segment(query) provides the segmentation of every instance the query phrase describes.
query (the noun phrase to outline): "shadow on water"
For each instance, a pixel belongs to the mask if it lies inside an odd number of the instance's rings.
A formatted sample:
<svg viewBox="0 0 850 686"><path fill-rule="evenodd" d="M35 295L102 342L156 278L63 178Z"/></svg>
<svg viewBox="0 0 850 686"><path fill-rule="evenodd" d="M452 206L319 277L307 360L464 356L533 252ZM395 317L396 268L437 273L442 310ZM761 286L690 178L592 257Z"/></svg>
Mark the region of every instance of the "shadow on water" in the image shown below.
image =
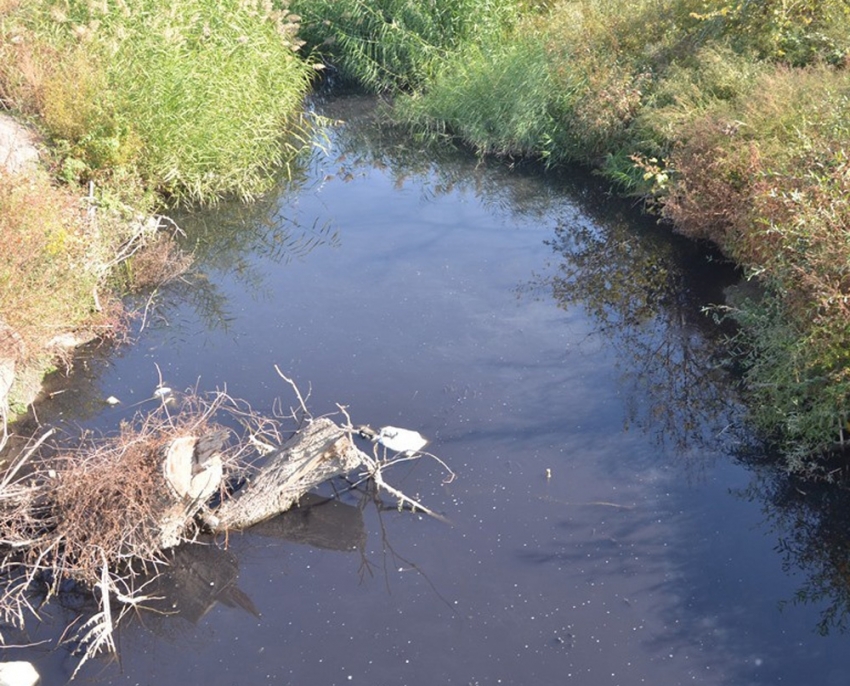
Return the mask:
<svg viewBox="0 0 850 686"><path fill-rule="evenodd" d="M149 590L159 601L120 630L139 671L158 662L145 654L146 632L198 648L194 657L154 641L146 649L167 654L177 684L185 669L209 683L250 683L225 673L221 661L270 673L288 659L279 683L335 683L345 667L368 676L373 659L384 663L386 683L549 683L572 674L580 683L774 683L796 659L801 673L815 673L806 652L821 655L798 630L773 627L779 602L814 608L801 619L824 633L846 629L850 597L850 515L845 492L796 483L766 462L747 457L754 443L742 421L742 407L724 357L723 331L705 312L738 277L733 269L695 244L677 238L606 193L584 173L547 175L532 167L495 164L451 148L428 149L382 125L370 98L333 98L315 105L324 115L341 121L291 184L249 206L233 203L177 217L196 260L192 276L155 294L137 347L87 347L67 377L52 379L49 398L35 409L39 421L66 427L94 424L104 431L145 405L157 382L148 368L121 374L148 376L118 408L106 409L103 379L124 368L187 349L187 358L215 354L236 362L218 373L249 376L255 387L269 372L248 367L257 349L231 342L269 338L277 355L301 322L293 301L342 301L329 326L288 356L340 377L350 360L323 347L340 330L365 371L339 382L357 389L373 413L388 411L377 398L394 392L387 406L435 407L423 420L462 476L455 485L437 488L419 466L401 477L458 517L455 528L437 530L359 492L306 498L301 508L227 541L179 550L161 586ZM347 192L343 215L357 214L359 195L386 181L391 190L362 202L390 204L389 194L416 196L400 211L412 215L446 200L445 215L410 232L402 221L374 235L370 225L346 227L326 207ZM443 229L469 204L524 228L502 231L491 222L468 244L459 228ZM373 314L398 295L398 313L416 312L409 335L389 317L376 335L350 312L353 304ZM258 645L274 630L280 657L232 648L242 632ZM426 367L401 394L403 365L391 366L403 353ZM490 316L478 312L493 303L466 286L488 282L501 293ZM635 662L642 671L630 682L608 674ZM847 668L839 659L823 667L824 683ZM49 618L29 632L32 640L53 633ZM410 674L403 655L434 671ZM272 312L284 320L283 329L263 330ZM789 596L782 573L804 579ZM85 611L84 602L68 594L68 613ZM421 653L400 639L411 626ZM288 595L267 592L279 575ZM486 265L471 262L475 251L488 252ZM53 673L66 678L71 669L60 660ZM106 684L112 671L86 675ZM308 664L317 643L328 652ZM418 273L440 274L423 284ZM307 330L323 323L304 319Z"/></svg>
<svg viewBox="0 0 850 686"><path fill-rule="evenodd" d="M781 605L814 605L820 608L820 618L815 629L823 636L835 631L845 634L850 626L850 495L846 489L827 484L815 484L803 482L780 471L764 468L757 472L749 485L735 493L739 497L760 505L764 516L766 530L777 539L776 550L780 554L784 571L803 579L792 596Z"/></svg>

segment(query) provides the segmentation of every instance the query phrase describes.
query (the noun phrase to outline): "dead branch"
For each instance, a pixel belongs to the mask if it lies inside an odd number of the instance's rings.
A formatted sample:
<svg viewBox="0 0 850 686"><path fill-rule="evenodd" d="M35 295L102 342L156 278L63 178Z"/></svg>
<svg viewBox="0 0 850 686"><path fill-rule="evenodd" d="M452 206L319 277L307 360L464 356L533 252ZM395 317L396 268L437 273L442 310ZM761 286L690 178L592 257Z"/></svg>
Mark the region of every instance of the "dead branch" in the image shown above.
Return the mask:
<svg viewBox="0 0 850 686"><path fill-rule="evenodd" d="M338 406L347 421L342 426L329 417L311 418L305 399L294 382L275 367L278 374L294 391L300 408L284 418L291 424L305 418L307 422L282 442L281 437L290 432L277 418L264 417L222 391L206 399L187 393L181 407L170 407L165 398L154 411L122 424L115 437L85 437L74 447L47 443L52 431L45 433L12 463L0 481L0 618L22 626L27 615L35 613L30 590L37 580L49 597L59 593L64 581L71 580L92 593L97 609L78 629L75 636L84 654L81 664L101 650L114 651L113 632L124 613L149 598L138 585L140 572L156 578L167 563L166 549L194 541L203 529L216 533L247 528L289 510L318 485L338 476L359 472L397 500L400 508L423 512L444 522L445 518L386 482L384 472L389 466L431 454L408 449L388 455L388 444L403 433L425 440L415 432L387 427L368 435L375 441L371 455L355 447L354 436L367 435L353 426L345 406ZM443 461L431 455L451 476L455 476ZM237 476L242 487L231 494ZM227 428L221 421L238 425L239 429Z"/></svg>
<svg viewBox="0 0 850 686"><path fill-rule="evenodd" d="M348 433L331 420L323 417L310 421L303 430L297 433L275 453L238 496L222 504L208 522L215 532L246 528L288 510L305 494L320 484L334 477L349 473L359 467L368 456L354 446Z"/></svg>

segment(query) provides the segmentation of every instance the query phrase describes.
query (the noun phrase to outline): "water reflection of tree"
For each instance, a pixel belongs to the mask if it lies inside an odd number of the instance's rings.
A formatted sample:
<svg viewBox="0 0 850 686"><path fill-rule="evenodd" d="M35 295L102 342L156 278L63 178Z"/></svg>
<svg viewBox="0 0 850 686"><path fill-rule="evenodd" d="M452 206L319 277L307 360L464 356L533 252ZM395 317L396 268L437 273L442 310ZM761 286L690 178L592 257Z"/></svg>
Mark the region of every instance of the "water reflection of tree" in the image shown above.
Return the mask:
<svg viewBox="0 0 850 686"><path fill-rule="evenodd" d="M653 433L661 443L671 442L679 454L686 455L696 447L717 447L717 440L735 421L733 381L721 364L718 326L702 312L705 305L722 301L722 283L735 277L727 267L711 262L697 245L675 240L657 230L611 215L591 224L578 216L560 221L550 244L557 257L548 275L540 277L530 287L550 293L564 310L579 304L596 324L595 333L617 350L621 375L633 391L627 395L628 422Z"/></svg>
<svg viewBox="0 0 850 686"><path fill-rule="evenodd" d="M373 169L380 169L390 176L397 188L414 183L426 201L454 193L470 193L497 216L541 216L550 212L557 203L572 195L568 175L545 174L542 165L503 159L482 158L448 140L418 140L406 130L393 126L384 108L371 96L351 95L317 102L318 109L325 115L338 122L332 133L335 177L347 182Z"/></svg>
<svg viewBox="0 0 850 686"><path fill-rule="evenodd" d="M816 627L823 636L834 630L844 633L850 628L850 499L846 490L834 485L803 482L775 468L763 467L756 475L747 489L740 492L741 497L761 502L766 524L778 538L776 549L782 559L783 569L787 572L803 572L804 580L792 598L785 601L797 604L811 604L820 607L820 619Z"/></svg>
<svg viewBox="0 0 850 686"><path fill-rule="evenodd" d="M227 298L209 275L214 272L227 274L244 284L256 295L264 295L265 278L256 256L284 265L303 259L322 246L336 246L340 242L336 229L328 222L299 216L294 198L309 182L305 177L281 183L275 191L249 204L238 202L223 203L211 209L177 215L176 220L185 234L182 241L184 248L192 253L195 259L193 271L188 277L171 285L158 295L158 319L167 320L167 312L180 305L191 307L207 329L226 329L230 315Z"/></svg>

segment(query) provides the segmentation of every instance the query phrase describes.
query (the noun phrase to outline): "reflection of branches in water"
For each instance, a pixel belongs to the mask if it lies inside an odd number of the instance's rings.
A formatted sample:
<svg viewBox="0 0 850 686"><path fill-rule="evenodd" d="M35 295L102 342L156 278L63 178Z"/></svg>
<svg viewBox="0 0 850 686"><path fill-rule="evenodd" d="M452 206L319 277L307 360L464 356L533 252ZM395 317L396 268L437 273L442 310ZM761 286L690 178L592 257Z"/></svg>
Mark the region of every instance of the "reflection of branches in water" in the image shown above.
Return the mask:
<svg viewBox="0 0 850 686"><path fill-rule="evenodd" d="M364 490L360 491L362 495L359 506L361 510L370 505L375 507L380 528L381 538L381 567L387 592L391 596L390 577L389 562L400 571L413 571L423 579L435 595L453 614L457 614L457 610L449 600L443 596L422 568L397 552L390 541L390 537L385 524L382 513L388 511L399 511L398 504L388 505L382 501L379 490L375 486L373 482L369 482ZM374 570L379 566L369 560L364 548L361 552L361 563L358 573L362 584L366 576L374 577Z"/></svg>
<svg viewBox="0 0 850 686"><path fill-rule="evenodd" d="M708 447L733 421L735 408L729 379L718 357L719 333L711 320L700 312L708 297L694 286L719 279L693 245L681 243L659 233L641 232L629 222L603 221L594 224L575 218L560 223L550 244L557 257L553 273L529 285L526 290L549 291L562 309L580 304L597 325L596 334L615 347L620 357L620 369L634 390L630 396L628 421L653 432L661 443L671 440L680 452L697 446Z"/></svg>
<svg viewBox="0 0 850 686"><path fill-rule="evenodd" d="M324 246L336 247L339 243L338 233L329 222L321 222L318 218L304 223L297 217L283 216L280 208L285 204L286 190L281 190L282 196L265 197L250 205L235 202L218 206L213 210L197 212L178 219L185 233L185 248L192 251L195 258L195 267L191 275L160 290L156 298L156 306L149 318L148 326L168 325L171 311L188 304L208 330L226 329L231 316L227 297L207 275L215 270L229 273L259 295L265 290L265 276L259 266L257 255L283 265L306 258L315 250Z"/></svg>
<svg viewBox="0 0 850 686"><path fill-rule="evenodd" d="M392 125L384 107L377 105L375 98L367 96L350 96L317 103L323 113L340 121L332 134L334 162L337 166L336 177L344 181L349 181L371 169L386 170L398 189L408 183L415 184L426 201L453 193L471 193L487 208L498 216L542 216L565 197L564 184L567 179L544 173L540 165L525 163L515 165L508 160L484 159L448 141L420 141L405 130Z"/></svg>
<svg viewBox="0 0 850 686"><path fill-rule="evenodd" d="M835 629L844 634L850 627L850 499L846 490L837 486L805 482L783 472L761 467L746 490L739 492L740 497L763 502L762 509L773 533L778 535L776 550L780 553L784 570L789 573L802 572L806 578L789 602L796 604L813 604L821 608L817 630L824 635Z"/></svg>

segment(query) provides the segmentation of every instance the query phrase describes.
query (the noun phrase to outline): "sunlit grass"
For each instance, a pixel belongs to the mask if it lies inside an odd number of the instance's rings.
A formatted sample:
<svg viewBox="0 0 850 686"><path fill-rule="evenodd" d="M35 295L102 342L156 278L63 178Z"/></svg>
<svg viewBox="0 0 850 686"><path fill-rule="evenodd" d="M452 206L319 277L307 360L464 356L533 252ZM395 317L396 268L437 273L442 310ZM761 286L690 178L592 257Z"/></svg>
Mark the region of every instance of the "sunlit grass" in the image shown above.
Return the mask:
<svg viewBox="0 0 850 686"><path fill-rule="evenodd" d="M138 177L146 188L178 200L207 203L228 194L248 198L267 190L277 169L296 153L298 133L306 133L300 118L303 98L309 87L314 70L295 53L299 45L295 18L259 0L182 0L178 2L139 0L116 3L40 1L12 9L3 25L4 48L0 49L0 91L7 102L20 111L30 114L52 139L61 157L60 173L67 181L92 179L105 184L118 171Z"/></svg>
<svg viewBox="0 0 850 686"><path fill-rule="evenodd" d="M293 0L291 6L302 18L302 35L314 49L332 61L342 80L356 83L373 91L390 91L422 88L439 71L441 62L465 45L498 39L503 29L516 21L523 3L516 0L442 0L438 2L424 2L420 0Z"/></svg>

